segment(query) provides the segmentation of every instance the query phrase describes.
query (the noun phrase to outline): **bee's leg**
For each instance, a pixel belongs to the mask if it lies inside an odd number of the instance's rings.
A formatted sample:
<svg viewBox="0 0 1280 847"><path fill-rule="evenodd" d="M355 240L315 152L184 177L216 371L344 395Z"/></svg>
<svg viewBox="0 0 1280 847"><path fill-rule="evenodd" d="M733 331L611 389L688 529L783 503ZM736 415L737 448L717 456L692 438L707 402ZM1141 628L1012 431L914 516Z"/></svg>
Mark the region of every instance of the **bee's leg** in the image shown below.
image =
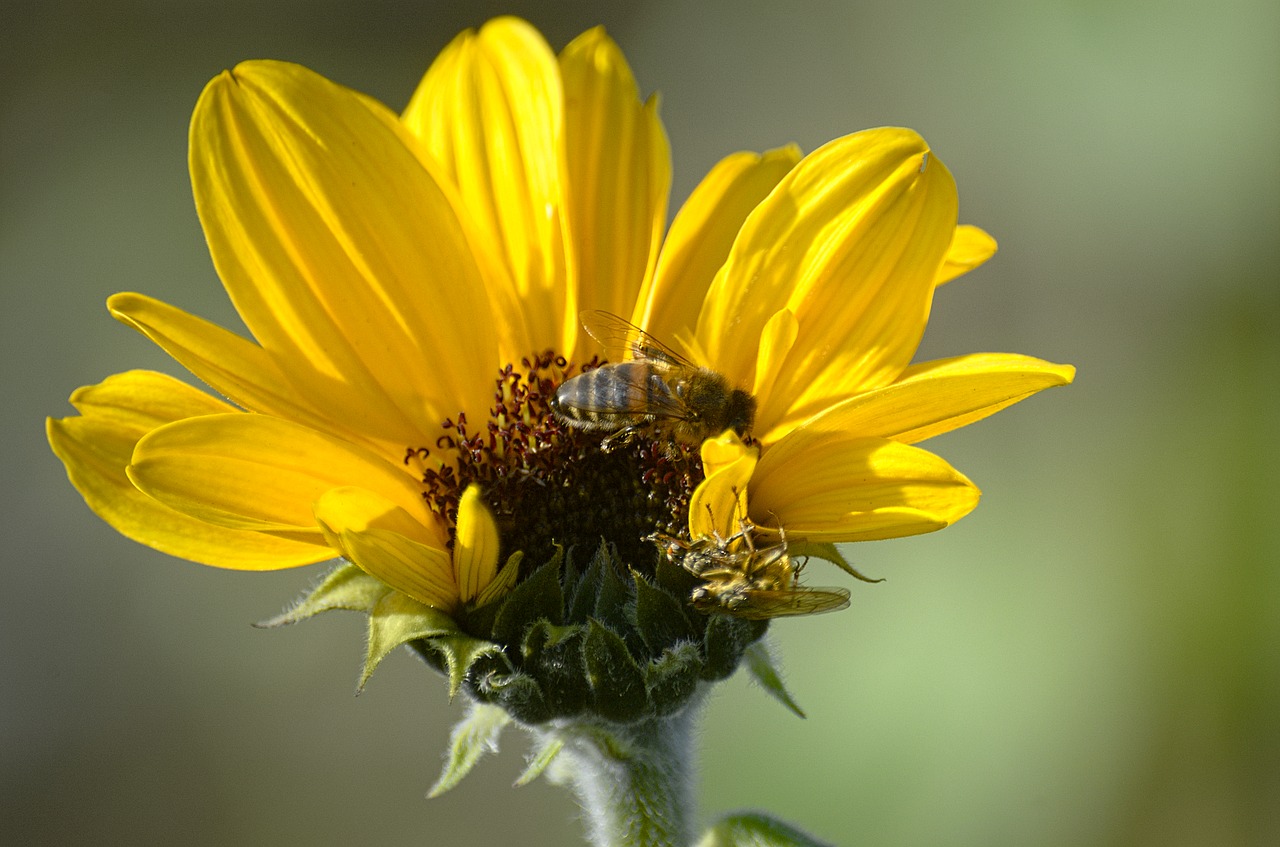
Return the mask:
<svg viewBox="0 0 1280 847"><path fill-rule="evenodd" d="M603 452L610 452L618 447L623 446L631 442L638 431L637 426L628 426L618 430L606 437L601 441L600 448Z"/></svg>
<svg viewBox="0 0 1280 847"><path fill-rule="evenodd" d="M743 507L743 499L738 488L735 486L731 488L734 498L734 508L739 527L738 531L729 538L730 542L741 539L752 553L756 550L751 534L756 530L756 526L750 521Z"/></svg>

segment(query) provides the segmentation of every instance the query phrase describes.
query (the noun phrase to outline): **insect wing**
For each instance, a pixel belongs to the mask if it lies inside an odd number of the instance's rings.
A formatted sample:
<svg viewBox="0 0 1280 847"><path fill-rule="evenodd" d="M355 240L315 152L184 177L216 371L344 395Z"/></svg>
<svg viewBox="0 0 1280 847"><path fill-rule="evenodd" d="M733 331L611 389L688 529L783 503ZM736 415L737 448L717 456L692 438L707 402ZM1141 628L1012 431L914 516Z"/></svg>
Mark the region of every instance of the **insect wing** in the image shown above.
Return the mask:
<svg viewBox="0 0 1280 847"><path fill-rule="evenodd" d="M601 310L591 310L580 313L581 323L588 334L603 346L607 359L614 361L644 359L672 368L695 368L688 360L632 323L612 313Z"/></svg>
<svg viewBox="0 0 1280 847"><path fill-rule="evenodd" d="M767 619L776 617L810 615L840 610L849 606L849 592L844 588L830 587L826 588L798 588L783 590L748 590L744 592L744 601L730 612L735 616L748 619Z"/></svg>

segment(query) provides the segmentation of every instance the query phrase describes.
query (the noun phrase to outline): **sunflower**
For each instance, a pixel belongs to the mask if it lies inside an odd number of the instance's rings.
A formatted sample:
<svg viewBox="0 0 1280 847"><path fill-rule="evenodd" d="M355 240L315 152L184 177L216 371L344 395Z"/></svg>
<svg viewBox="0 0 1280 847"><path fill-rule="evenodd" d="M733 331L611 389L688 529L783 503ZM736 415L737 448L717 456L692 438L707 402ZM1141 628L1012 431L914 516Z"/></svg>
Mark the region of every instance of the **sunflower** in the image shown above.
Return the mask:
<svg viewBox="0 0 1280 847"><path fill-rule="evenodd" d="M654 533L693 538L726 531L737 510L814 544L876 539L938 530L971 511L978 489L943 459L912 445L1072 379L1073 368L1013 354L978 354L912 365L936 287L982 263L996 251L993 239L975 227L958 225L955 181L917 133L902 128L873 129L840 138L803 157L795 148L731 155L712 169L666 228L670 154L655 100L643 101L621 52L601 29L589 30L556 55L528 23L503 17L454 39L429 69L402 115L295 64L248 61L212 80L196 105L190 132L190 167L196 205L215 266L251 340L142 294L120 293L107 302L112 315L150 338L220 397L153 371L127 371L71 395L79 416L48 421L49 442L92 509L122 534L166 553L221 568L267 571L341 559L412 602L461 620L536 579L543 563L606 543L637 579L680 585L678 577L656 577ZM619 315L755 396L755 420L745 440L729 434L680 451L644 438L604 451L597 436L563 425L548 410L555 388L605 355L580 327L579 314L590 309ZM492 639L506 620L500 612L463 628ZM564 585L564 608L587 602Z"/></svg>

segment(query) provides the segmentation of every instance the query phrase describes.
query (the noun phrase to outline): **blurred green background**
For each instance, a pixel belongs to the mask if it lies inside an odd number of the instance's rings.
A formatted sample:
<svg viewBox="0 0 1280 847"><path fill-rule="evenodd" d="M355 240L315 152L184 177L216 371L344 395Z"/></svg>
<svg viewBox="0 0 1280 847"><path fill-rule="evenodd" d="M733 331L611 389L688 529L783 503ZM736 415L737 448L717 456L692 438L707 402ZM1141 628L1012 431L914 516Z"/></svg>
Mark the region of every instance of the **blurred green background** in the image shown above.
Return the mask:
<svg viewBox="0 0 1280 847"><path fill-rule="evenodd" d="M279 632L252 629L312 581L314 571L237 575L175 561L119 537L85 508L44 442L42 417L69 414L69 391L130 367L173 368L151 344L109 318L102 303L113 291L142 290L226 325L237 325L211 267L190 198L185 166L187 118L205 81L243 58L289 58L401 108L432 57L458 31L506 10L530 18L558 49L579 31L603 22L623 47L645 92L659 90L675 157L675 203L722 154L798 142L806 149L859 128L896 123L920 130L958 178L962 220L986 227L1002 244L994 262L940 291L922 357L1006 349L1078 365L1079 381L930 444L986 490L982 508L946 533L852 548L855 564L886 583L856 586L849 612L775 624L774 645L809 719L800 721L740 678L719 687L700 735L703 818L741 807L766 808L842 845L1259 845L1280 843L1280 450L1280 279L1280 7L1271 0L1200 2L708 2L588 3L8 2L0 29L0 231L6 498L0 620L0 842L19 844L574 844L581 838L569 796L543 782L513 790L524 747L518 735L444 799L423 800L456 715L440 682L407 655L391 656L363 696L352 696L362 650L362 619L337 614Z"/></svg>

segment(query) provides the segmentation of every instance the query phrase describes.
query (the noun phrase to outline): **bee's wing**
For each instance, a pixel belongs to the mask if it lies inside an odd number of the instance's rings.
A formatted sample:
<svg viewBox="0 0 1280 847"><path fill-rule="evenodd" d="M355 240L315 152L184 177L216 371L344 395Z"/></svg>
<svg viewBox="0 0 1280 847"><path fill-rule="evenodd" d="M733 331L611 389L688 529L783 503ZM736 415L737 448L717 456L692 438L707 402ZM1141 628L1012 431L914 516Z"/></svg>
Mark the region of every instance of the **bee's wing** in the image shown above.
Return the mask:
<svg viewBox="0 0 1280 847"><path fill-rule="evenodd" d="M777 617L808 615L840 610L848 607L850 594L847 589L835 587L821 588L796 588L785 590L749 590L745 592L745 602L730 613L735 616L748 619L765 619Z"/></svg>
<svg viewBox="0 0 1280 847"><path fill-rule="evenodd" d="M668 419L684 420L691 416L687 406L648 361L640 362L624 362L614 365L607 365L574 378L565 384L562 389L577 380L587 378L592 388L588 391L559 390L556 396L557 405L599 415L615 415L621 424L637 415ZM612 425L615 421L601 420L600 426Z"/></svg>
<svg viewBox="0 0 1280 847"><path fill-rule="evenodd" d="M645 359L674 367L694 368L689 361L666 345L628 321L612 313L601 310L591 310L580 313L580 320L586 332L603 346L607 359L614 362L637 359Z"/></svg>

